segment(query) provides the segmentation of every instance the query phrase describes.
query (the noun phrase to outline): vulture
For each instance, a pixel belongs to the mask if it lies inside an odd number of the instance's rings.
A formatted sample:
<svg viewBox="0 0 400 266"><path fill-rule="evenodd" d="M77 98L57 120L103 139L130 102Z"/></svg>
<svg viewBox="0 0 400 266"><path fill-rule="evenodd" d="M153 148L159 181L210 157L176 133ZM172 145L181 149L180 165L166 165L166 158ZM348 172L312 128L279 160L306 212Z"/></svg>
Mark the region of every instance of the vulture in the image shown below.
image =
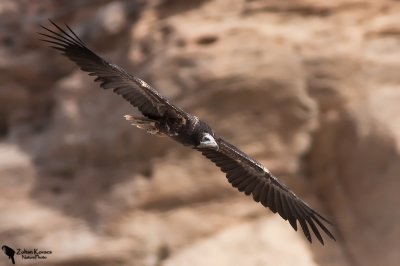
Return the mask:
<svg viewBox="0 0 400 266"><path fill-rule="evenodd" d="M196 150L215 164L223 172L231 185L247 195L251 195L255 201L270 209L274 213L278 213L283 219L288 221L296 232L298 223L308 241L312 242L311 231L323 246L324 241L321 235L321 230L334 241L334 236L328 229L326 225L332 223L317 212L295 194L266 168L236 147L217 135L209 125L197 117L186 112L171 102L143 80L130 74L122 68L107 61L88 48L85 44L69 26L61 27L50 20L54 28L41 26L44 32L38 32L41 36L40 40L45 42L75 63L84 71L95 77L94 81L99 82L103 89L111 89L139 110L143 116L136 116L126 115L125 118L135 126L151 134L159 136L167 136L180 143Z"/></svg>

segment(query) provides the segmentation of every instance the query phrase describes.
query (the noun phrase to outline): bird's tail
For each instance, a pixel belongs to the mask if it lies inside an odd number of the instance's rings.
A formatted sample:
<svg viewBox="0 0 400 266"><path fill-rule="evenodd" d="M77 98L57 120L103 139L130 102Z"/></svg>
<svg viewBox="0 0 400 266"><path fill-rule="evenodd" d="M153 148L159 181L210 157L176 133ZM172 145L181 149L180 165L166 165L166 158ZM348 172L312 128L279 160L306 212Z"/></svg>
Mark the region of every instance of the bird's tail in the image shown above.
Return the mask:
<svg viewBox="0 0 400 266"><path fill-rule="evenodd" d="M129 115L124 115L125 119L131 122L131 125L138 127L137 128L145 130L148 133L159 136L163 136L165 135L161 133L157 127L156 124L157 121L149 118L144 117L140 117Z"/></svg>
<svg viewBox="0 0 400 266"><path fill-rule="evenodd" d="M15 260L13 255L11 258L12 264L15 264Z"/></svg>

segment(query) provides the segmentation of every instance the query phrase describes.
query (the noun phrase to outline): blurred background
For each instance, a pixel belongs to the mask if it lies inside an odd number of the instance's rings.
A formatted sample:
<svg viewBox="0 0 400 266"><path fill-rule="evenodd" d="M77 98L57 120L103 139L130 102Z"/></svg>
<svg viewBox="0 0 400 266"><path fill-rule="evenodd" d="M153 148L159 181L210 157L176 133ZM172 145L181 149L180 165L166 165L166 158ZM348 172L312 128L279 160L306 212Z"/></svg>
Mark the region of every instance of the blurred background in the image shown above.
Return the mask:
<svg viewBox="0 0 400 266"><path fill-rule="evenodd" d="M392 0L235 0L142 0L120 1L86 0L31 1L0 0L0 242L15 248L39 248L53 251L47 260L23 260L16 256L17 265L133 265L137 266L236 265L305 265L353 266L398 265L400 258L400 178L400 115L400 2ZM178 105L208 122L219 134L265 165L317 210L335 222L336 243L327 239L324 247L317 243L309 244L300 232L294 232L288 223L231 187L222 173L210 162L197 153L166 139L149 136L129 125L122 116L136 112L128 103L110 91L103 90L73 64L38 40L39 24L50 26L49 19L70 25L87 45L101 55L147 81ZM0 253L0 265L10 265L10 261Z"/></svg>

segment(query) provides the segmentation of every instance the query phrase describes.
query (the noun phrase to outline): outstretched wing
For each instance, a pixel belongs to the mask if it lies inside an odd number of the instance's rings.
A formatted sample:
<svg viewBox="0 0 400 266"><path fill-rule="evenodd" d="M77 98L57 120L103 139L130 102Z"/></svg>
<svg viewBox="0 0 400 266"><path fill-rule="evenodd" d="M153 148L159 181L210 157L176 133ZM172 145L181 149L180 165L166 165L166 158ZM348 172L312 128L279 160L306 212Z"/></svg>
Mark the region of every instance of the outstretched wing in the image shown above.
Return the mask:
<svg viewBox="0 0 400 266"><path fill-rule="evenodd" d="M164 97L157 92L157 91L142 80L129 74L125 70L118 66L110 63L105 60L88 48L78 36L66 25L68 32L50 20L56 29L54 30L41 26L48 33L38 33L46 38L40 40L51 44L51 47L60 51L64 55L74 62L84 71L89 72L89 75L97 77L94 81L101 82L100 86L105 89L113 89L114 92L120 95L141 111L145 117L154 119L162 117L168 110L185 117L185 112L173 105Z"/></svg>
<svg viewBox="0 0 400 266"><path fill-rule="evenodd" d="M312 242L309 226L319 241L324 244L319 228L323 230L330 238L335 239L332 234L323 223L331 223L315 211L291 191L265 168L257 162L229 143L220 138L217 141L219 146L219 150L205 149L198 149L205 156L217 165L226 175L229 182L236 188L247 195L252 194L254 200L262 204L270 209L274 213L278 212L283 219L288 220L292 227L297 231L297 221L298 221L307 239Z"/></svg>

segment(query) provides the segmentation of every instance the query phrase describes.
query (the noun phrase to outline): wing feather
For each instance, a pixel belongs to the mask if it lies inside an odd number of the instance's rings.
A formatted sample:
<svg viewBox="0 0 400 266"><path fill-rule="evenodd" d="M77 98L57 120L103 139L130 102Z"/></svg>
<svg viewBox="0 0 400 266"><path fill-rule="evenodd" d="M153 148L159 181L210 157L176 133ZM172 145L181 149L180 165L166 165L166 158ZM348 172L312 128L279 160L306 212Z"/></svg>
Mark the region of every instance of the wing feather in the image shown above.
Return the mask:
<svg viewBox="0 0 400 266"><path fill-rule="evenodd" d="M287 210L288 220L291 225L296 232L297 230L297 221L298 215L297 217L296 212L293 208L291 204L291 201L288 196L284 193L282 193L284 205L286 206Z"/></svg>
<svg viewBox="0 0 400 266"><path fill-rule="evenodd" d="M252 181L248 184L244 190L244 192L246 195L250 195L254 190L254 189L258 183L258 180L256 179L252 179Z"/></svg>
<svg viewBox="0 0 400 266"><path fill-rule="evenodd" d="M276 207L274 195L275 193L275 189L272 185L269 190L269 192L268 196L267 201L266 201L264 206L269 207L272 212L275 213L277 212Z"/></svg>
<svg viewBox="0 0 400 266"><path fill-rule="evenodd" d="M220 149L218 151L209 149L198 149L205 156L217 165L226 174L227 178L231 185L247 195L252 195L254 200L269 208L272 212L277 213L285 220L288 220L293 229L297 232L297 220L306 238L311 242L312 240L310 229L314 234L321 244L325 244L320 232L321 228L330 238L335 239L333 235L321 221L331 223L311 208L291 191L265 168L231 144L220 138L216 138Z"/></svg>
<svg viewBox="0 0 400 266"><path fill-rule="evenodd" d="M285 220L287 220L287 217L283 209L282 205L281 194L280 190L276 190L275 193L275 198L274 196L275 201L278 214Z"/></svg>
<svg viewBox="0 0 400 266"><path fill-rule="evenodd" d="M265 182L263 188L263 189L260 196L260 202L263 206L268 207L268 205L266 204L268 197L269 191L271 188L272 187Z"/></svg>
<svg viewBox="0 0 400 266"><path fill-rule="evenodd" d="M308 216L306 218L307 223L309 224L311 228L318 240L322 243L324 243L324 242L321 235L318 230L312 219Z"/></svg>
<svg viewBox="0 0 400 266"><path fill-rule="evenodd" d="M282 207L282 211L284 215L285 218L283 219L290 219L291 215L287 204L287 199L284 193L280 193L280 198L279 200Z"/></svg>
<svg viewBox="0 0 400 266"><path fill-rule="evenodd" d="M299 219L299 222L304 234L309 241L311 244L312 242L312 238L307 225L304 219Z"/></svg>
<svg viewBox="0 0 400 266"><path fill-rule="evenodd" d="M169 102L166 98L159 94L156 90L140 79L131 75L119 66L109 63L87 47L81 39L73 32L71 28L66 25L66 31L51 20L50 21L55 28L54 30L41 26L46 32L39 33L43 38L41 40L51 44L54 49L61 51L61 53L77 64L83 71L89 72L89 75L96 76L95 81L100 82L100 86L104 89L113 89L114 92L127 100L132 105L140 110L144 116L151 118L157 118L162 117L167 110L171 110L183 117L187 118L185 112Z"/></svg>
<svg viewBox="0 0 400 266"><path fill-rule="evenodd" d="M247 186L248 185L254 180L252 179L251 179L249 175L245 175L247 176L244 176L242 182L240 182L237 186L238 190L241 192L243 192Z"/></svg>
<svg viewBox="0 0 400 266"><path fill-rule="evenodd" d="M261 191L263 187L264 184L259 182L255 188L252 192L253 197L254 201L259 202L260 200Z"/></svg>

